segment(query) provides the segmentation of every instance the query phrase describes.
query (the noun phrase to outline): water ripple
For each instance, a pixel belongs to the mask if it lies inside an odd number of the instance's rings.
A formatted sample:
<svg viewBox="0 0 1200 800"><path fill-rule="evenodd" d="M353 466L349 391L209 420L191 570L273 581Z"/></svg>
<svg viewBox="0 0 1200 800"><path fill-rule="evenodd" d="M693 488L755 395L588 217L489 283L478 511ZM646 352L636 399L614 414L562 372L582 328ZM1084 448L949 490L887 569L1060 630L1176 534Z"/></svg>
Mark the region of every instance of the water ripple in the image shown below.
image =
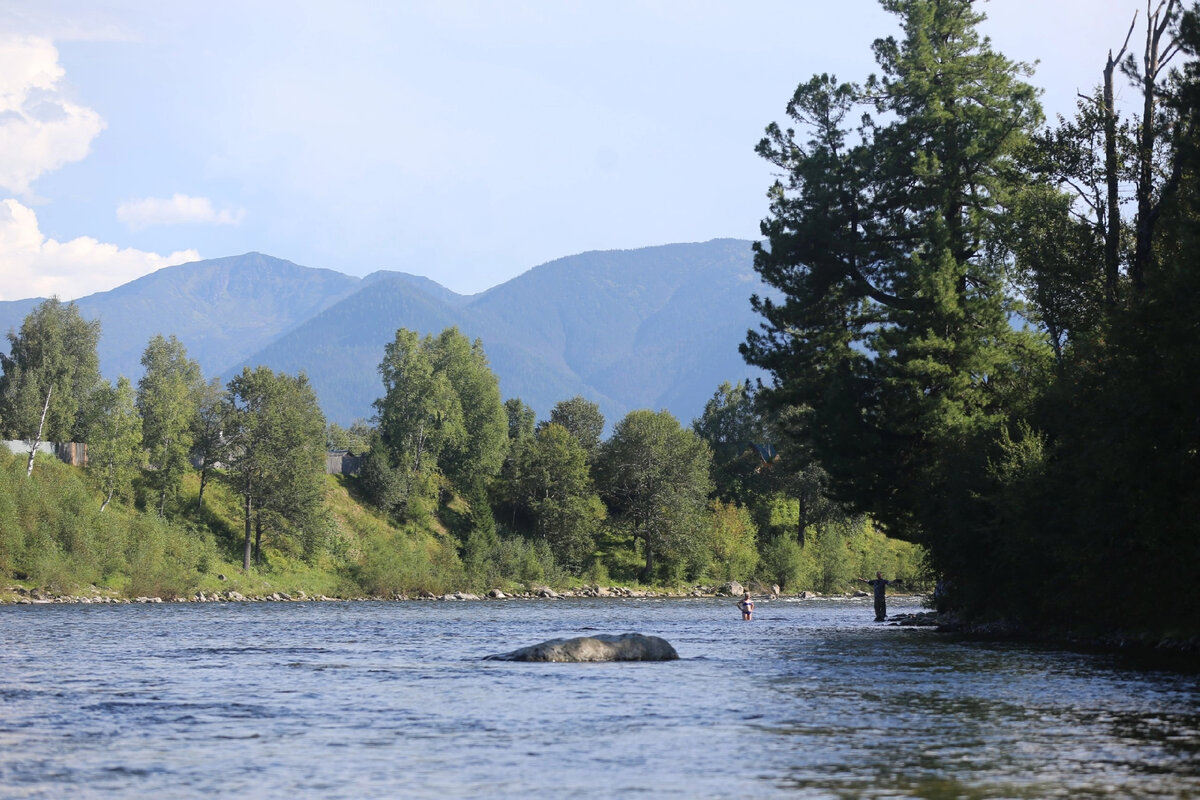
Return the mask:
<svg viewBox="0 0 1200 800"><path fill-rule="evenodd" d="M846 602L763 603L758 621L743 625L728 601L579 601L516 603L410 603L192 605L0 607L0 790L14 798L189 798L202 796L439 797L711 797L752 794L756 797L1184 797L1200 795L1200 678L1193 674L1129 668L1108 657L1006 643L974 644L872 623L868 605ZM631 629L669 639L681 653L679 662L557 665L480 661L483 656L552 638Z"/></svg>

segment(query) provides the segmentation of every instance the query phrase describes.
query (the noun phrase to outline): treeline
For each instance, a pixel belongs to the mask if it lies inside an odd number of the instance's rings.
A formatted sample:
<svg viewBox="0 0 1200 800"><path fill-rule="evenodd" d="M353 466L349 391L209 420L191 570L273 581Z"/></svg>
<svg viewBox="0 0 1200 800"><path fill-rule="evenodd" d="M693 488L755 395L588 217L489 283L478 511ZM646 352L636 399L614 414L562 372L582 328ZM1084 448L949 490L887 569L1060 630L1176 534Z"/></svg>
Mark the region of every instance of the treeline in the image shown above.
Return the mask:
<svg viewBox="0 0 1200 800"><path fill-rule="evenodd" d="M920 549L884 538L865 517L842 514L766 444L773 436L746 385L720 387L700 418L687 428L667 412L632 411L604 438L606 423L596 404L579 397L559 402L543 421L520 399L503 400L480 341L469 341L452 327L435 336L399 329L378 366L383 389L373 418L345 429L325 422L307 378L248 368L225 384L207 380L176 338L156 336L147 344L137 387L124 377L112 384L98 375L98 324L81 319L74 305L51 299L36 307L10 341L0 380L0 431L30 446L21 481L14 460L5 468L5 490L12 514L0 513L0 570L41 583L113 582L141 588L151 583L178 594L236 559L246 574L314 569L335 575L336 592L384 595L421 591L620 582L667 586L735 580L780 585L787 590L844 591L856 577L881 569L916 582L922 566ZM38 441L80 440L88 444L87 480L96 500L85 504L69 470L45 460L33 474ZM365 457L359 477L326 478L323 463L328 448L347 448ZM137 542L158 541L150 570ZM376 523L367 520L351 498L374 511Z"/></svg>
<svg viewBox="0 0 1200 800"><path fill-rule="evenodd" d="M194 471L199 477L195 512L199 512L209 480L216 475L241 496L244 513L244 568L249 569L252 557L262 559L263 533L309 552L319 548L331 525L323 506L325 422L306 377L277 374L264 367L245 370L222 387L219 381L205 382L200 369L175 337L154 336L140 359L145 372L135 388L125 376L112 383L100 377L96 349L100 333L99 322L82 320L75 305L52 299L39 304L24 321L20 331L9 332L10 354L0 356L0 434L27 442L26 478L32 476L38 444L47 441L76 441L88 444L87 474L101 496L98 510L103 513L114 499L152 511L160 519L183 517L179 493L185 477ZM34 561L42 557L38 547L16 547ZM9 534L6 562L13 562L15 535Z"/></svg>
<svg viewBox="0 0 1200 800"><path fill-rule="evenodd" d="M831 496L878 521L889 534L925 544L950 606L976 618L1001 617L1035 628L1195 634L1200 600L1185 588L1200 557L1200 422L1196 377L1200 372L1200 182L1200 72L1200 13L1176 0L1148 3L1124 42L1096 56L1098 89L1080 99L1075 117L1044 124L1028 67L1005 59L977 29L984 15L971 0L887 0L903 31L873 45L881 74L855 84L822 74L799 86L786 109L794 127L771 125L757 150L784 176L773 186L755 268L783 297L753 301L765 320L742 347L747 360L771 371L775 379L760 396L792 452L805 452L827 472ZM1124 83L1133 89L1136 111L1124 114L1114 103Z"/></svg>

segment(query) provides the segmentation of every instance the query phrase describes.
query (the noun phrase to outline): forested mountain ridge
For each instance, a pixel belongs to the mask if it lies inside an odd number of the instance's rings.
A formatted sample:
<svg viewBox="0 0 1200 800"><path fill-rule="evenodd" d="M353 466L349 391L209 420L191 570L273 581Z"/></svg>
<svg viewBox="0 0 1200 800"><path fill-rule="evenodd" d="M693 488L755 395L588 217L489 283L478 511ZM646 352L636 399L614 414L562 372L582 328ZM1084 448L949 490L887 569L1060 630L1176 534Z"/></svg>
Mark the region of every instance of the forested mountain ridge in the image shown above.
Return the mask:
<svg viewBox="0 0 1200 800"><path fill-rule="evenodd" d="M482 342L505 397L519 397L543 415L557 401L580 394L598 403L611 423L633 408L666 408L687 423L720 383L762 374L744 365L736 347L757 320L749 307L750 294L765 291L753 269L749 242L729 239L619 251L592 252L551 261L478 295L461 296L425 277L384 270L360 279L324 269L316 269L254 253L167 268L114 289L76 300L83 317L101 319L100 355L102 372L111 379L123 374L135 379L141 374L140 356L154 334L176 335L207 376L229 377L247 365L308 374L328 418L345 424L373 414L371 403L381 392L377 368L386 345L400 326L433 335L452 325ZM36 300L0 303L0 330L16 329Z"/></svg>

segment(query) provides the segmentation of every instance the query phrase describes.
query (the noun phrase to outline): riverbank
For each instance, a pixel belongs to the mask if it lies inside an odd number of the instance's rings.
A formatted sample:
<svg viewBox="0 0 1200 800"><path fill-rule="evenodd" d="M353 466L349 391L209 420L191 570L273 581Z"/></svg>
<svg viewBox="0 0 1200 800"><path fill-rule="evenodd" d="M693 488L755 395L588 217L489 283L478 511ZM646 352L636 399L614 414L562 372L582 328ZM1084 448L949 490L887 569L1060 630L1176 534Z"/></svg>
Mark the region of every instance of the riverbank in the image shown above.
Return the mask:
<svg viewBox="0 0 1200 800"><path fill-rule="evenodd" d="M542 585L520 592L505 592L497 589L481 594L459 591L443 594L424 592L383 596L333 596L296 591L275 591L244 594L236 589L195 593L185 597L123 596L118 591L92 586L87 593L63 594L16 585L0 589L0 605L224 603L349 603L374 601L397 602L445 602L586 599L708 599L741 597L742 586L696 586L684 591L613 586L588 586L558 590ZM1124 632L1097 634L1067 630L1034 629L1009 621L969 622L952 613L924 611L890 615L887 626L929 629L975 641L1010 641L1079 650L1141 655L1183 661L1182 667L1200 668L1200 635L1161 636L1144 632ZM861 599L869 596L864 592L825 594L806 590L791 594L771 590L750 592L757 601L796 601ZM895 594L892 599L923 599L924 594ZM1171 668L1180 668L1180 663L1171 663Z"/></svg>
<svg viewBox="0 0 1200 800"><path fill-rule="evenodd" d="M85 593L63 594L44 589L12 585L0 591L0 605L77 604L126 604L238 602L351 602L374 601L431 601L450 602L500 600L588 598L640 599L651 598L669 599L739 597L744 592L741 584L726 584L721 586L698 585L684 591L616 586L588 586L557 590L547 586L535 586L523 592L507 592L497 589L481 594L459 591L443 594L424 592L409 594L397 593L386 596L350 596L342 597L308 593L302 590L289 592L278 591L247 593L232 588L219 591L198 591L188 596L176 597L143 596L127 597L114 590L93 586ZM794 600L845 599L868 597L863 591L824 595L810 590L789 595L772 586L771 590L750 592L757 599L789 599ZM920 598L919 594L905 596Z"/></svg>
<svg viewBox="0 0 1200 800"><path fill-rule="evenodd" d="M1151 632L1125 631L1094 632L1068 628L1046 626L1037 628L1008 620L976 621L965 620L954 613L930 611L889 616L889 623L900 626L933 628L940 632L978 641L1006 641L1041 644L1075 650L1143 654L1192 660L1192 668L1200 669L1200 633L1185 633L1166 635Z"/></svg>

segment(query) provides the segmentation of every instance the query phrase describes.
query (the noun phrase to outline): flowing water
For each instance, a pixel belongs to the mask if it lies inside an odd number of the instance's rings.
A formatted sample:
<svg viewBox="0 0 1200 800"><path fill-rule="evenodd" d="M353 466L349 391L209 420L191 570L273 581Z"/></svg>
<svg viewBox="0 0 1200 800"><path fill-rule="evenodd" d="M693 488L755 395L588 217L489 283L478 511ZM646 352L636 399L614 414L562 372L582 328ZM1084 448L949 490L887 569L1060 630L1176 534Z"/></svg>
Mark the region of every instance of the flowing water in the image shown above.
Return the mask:
<svg viewBox="0 0 1200 800"><path fill-rule="evenodd" d="M1007 643L960 642L930 631L875 624L867 601L760 602L754 622L743 623L732 600L602 600L439 603L286 603L8 606L0 608L0 798L731 797L1200 797L1200 675L1125 665L1114 657ZM672 641L682 660L664 663L536 664L482 661L483 656L557 637L629 631L658 635ZM915 602L898 601L889 611L918 610Z"/></svg>

